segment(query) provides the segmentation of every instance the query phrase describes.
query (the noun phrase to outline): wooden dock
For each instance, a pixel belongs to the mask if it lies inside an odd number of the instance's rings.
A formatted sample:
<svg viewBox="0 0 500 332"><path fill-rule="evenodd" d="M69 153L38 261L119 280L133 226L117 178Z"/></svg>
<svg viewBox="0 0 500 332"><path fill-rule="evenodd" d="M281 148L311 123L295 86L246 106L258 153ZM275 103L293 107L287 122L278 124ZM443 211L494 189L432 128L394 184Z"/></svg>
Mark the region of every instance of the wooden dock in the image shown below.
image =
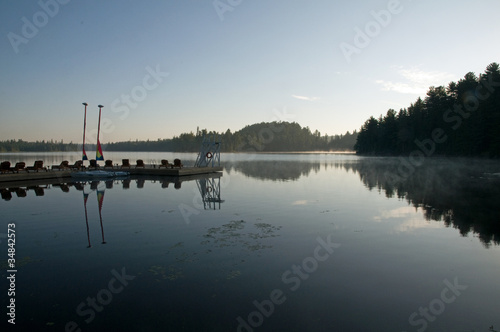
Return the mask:
<svg viewBox="0 0 500 332"><path fill-rule="evenodd" d="M100 170L109 171L124 171L129 172L131 176L134 175L161 176L167 176L180 177L221 172L223 171L223 167L194 167L172 168L159 168L148 165L145 167L136 168L132 166L129 168L118 168L120 167L107 168L101 167ZM68 178L71 178L71 173L78 172L75 170L71 170L63 169L61 170L43 170L26 172L28 171L19 171L19 173L8 173L0 174L0 183L21 181L52 180L59 180L63 181Z"/></svg>

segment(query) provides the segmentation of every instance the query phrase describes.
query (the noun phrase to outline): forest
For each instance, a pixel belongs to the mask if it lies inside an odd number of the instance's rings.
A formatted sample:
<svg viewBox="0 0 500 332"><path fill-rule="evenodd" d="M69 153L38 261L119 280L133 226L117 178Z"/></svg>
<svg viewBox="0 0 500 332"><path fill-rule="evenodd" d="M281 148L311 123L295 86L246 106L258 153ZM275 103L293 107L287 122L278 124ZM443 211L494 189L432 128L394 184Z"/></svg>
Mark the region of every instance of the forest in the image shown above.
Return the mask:
<svg viewBox="0 0 500 332"><path fill-rule="evenodd" d="M64 143L62 140L58 142L53 140L48 141L42 140L43 141L28 142L21 139L15 140L10 140L0 141L0 153L11 152L42 152L77 151L79 147L78 145L71 142L69 143Z"/></svg>
<svg viewBox="0 0 500 332"><path fill-rule="evenodd" d="M249 125L233 133L230 129L220 133L203 129L196 132L184 133L171 139L161 139L154 141L132 141L111 143L106 145L107 151L158 151L191 152L198 151L204 136L214 137L221 141L221 152L275 152L298 151L353 151L357 136L357 132L350 133L349 131L342 135L329 136L320 134L317 130L312 133L308 127L302 127L296 122L263 122L257 124Z"/></svg>
<svg viewBox="0 0 500 332"><path fill-rule="evenodd" d="M429 88L424 99L419 98L407 108L400 109L398 113L393 109L389 109L385 116L380 115L378 119L371 117L364 123L359 132L355 146L356 153L363 155L383 155L422 154L426 156L464 156L496 158L500 157L500 71L498 63L490 63L484 73L478 76L470 72L457 82L450 82L447 87L441 86Z"/></svg>
<svg viewBox="0 0 500 332"><path fill-rule="evenodd" d="M223 133L203 129L196 132L184 133L172 138L145 141L141 140L107 143L101 144L104 151L123 151L160 152L164 151L179 152L198 152L204 136L214 136L221 141L221 152L275 152L298 151L353 151L357 136L357 132L350 133L349 131L344 134L331 136L322 134L317 130L313 132L307 127L301 127L297 122L264 122L256 124L249 125L233 133L229 128ZM81 149L81 144L57 142L53 140L45 141L27 142L23 140L0 141L0 152L35 152L74 151ZM87 151L95 150L95 145L86 143L85 147Z"/></svg>

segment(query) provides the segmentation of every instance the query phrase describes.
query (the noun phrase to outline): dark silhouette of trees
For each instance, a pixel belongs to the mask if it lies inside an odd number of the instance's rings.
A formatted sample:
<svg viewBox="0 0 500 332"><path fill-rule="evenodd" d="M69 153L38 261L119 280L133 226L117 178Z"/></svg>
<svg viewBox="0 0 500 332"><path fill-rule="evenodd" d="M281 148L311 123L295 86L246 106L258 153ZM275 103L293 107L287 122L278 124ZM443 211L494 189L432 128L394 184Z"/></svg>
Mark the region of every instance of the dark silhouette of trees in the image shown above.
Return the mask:
<svg viewBox="0 0 500 332"><path fill-rule="evenodd" d="M433 144L432 155L442 155L496 157L500 157L500 66L496 63L491 63L479 77L470 72L457 82L450 82L447 87L430 87L424 99L419 98L407 108L401 109L397 113L390 108L385 116L381 116L377 119L370 117L361 128L354 148L358 154L373 155L394 155L407 154L419 149L418 142L428 142L434 140ZM435 136L437 128L443 134Z"/></svg>
<svg viewBox="0 0 500 332"><path fill-rule="evenodd" d="M66 151L76 151L78 147L77 144L71 143L64 143L62 139L60 142L53 141L55 140L45 141L45 140L33 142L28 142L20 139L18 140L12 140L0 141L0 152L43 152Z"/></svg>
<svg viewBox="0 0 500 332"><path fill-rule="evenodd" d="M361 181L370 190L377 190L389 198L395 197L407 201L410 206L422 209L426 221L443 221L445 225L456 228L462 236L472 233L477 234L484 246L488 247L493 244L500 245L500 211L497 206L500 199L500 176L497 175L498 169L498 161L472 158L455 158L451 161L446 158L428 158L406 178L396 181L388 175L397 173L400 166L400 160L396 157L366 157L354 162L340 162L339 166L343 167L346 171L358 173Z"/></svg>
<svg viewBox="0 0 500 332"><path fill-rule="evenodd" d="M222 133L206 130L208 129L197 130L196 134L192 132L188 133L183 133L170 139L164 139L140 141L138 140L103 144L103 149L109 151L140 151L146 152L161 151L184 152L197 152L204 136L215 136L222 141L221 150L225 152L275 152L298 151L352 151L358 135L356 131L334 136L322 135L317 129L313 132L307 127L302 127L296 122L263 122L249 125L234 133L229 129ZM80 148L74 143L67 144L50 142L29 142L12 140L0 142L0 152L33 151L76 151ZM86 144L87 150L96 148L92 145Z"/></svg>

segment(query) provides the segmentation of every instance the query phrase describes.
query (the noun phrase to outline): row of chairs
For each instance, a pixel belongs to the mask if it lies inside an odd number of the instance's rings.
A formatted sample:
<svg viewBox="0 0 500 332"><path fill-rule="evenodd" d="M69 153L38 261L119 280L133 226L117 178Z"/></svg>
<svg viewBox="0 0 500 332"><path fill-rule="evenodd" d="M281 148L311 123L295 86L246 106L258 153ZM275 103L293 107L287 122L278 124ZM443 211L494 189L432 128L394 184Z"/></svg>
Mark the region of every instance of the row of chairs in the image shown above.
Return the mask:
<svg viewBox="0 0 500 332"><path fill-rule="evenodd" d="M83 191L85 183L79 182L68 182L66 183L57 183L49 185L34 185L23 187L18 187L0 188L0 195L2 200L9 201L13 198L13 192L20 198L26 197L28 191L34 191L36 196L45 196L45 190L51 188L59 188L66 193L70 192L70 188L74 187L79 191ZM108 180L104 181L106 189L112 189L115 184L121 183L123 189L130 189L131 179L124 179L119 181L115 180ZM163 179L158 181L160 182L162 190L170 187L168 186L173 183L176 190L181 189L182 182L178 179ZM137 179L135 181L138 189L143 189L146 181L146 179ZM96 190L100 181L93 181L89 183L92 190ZM153 183L156 183L156 180L149 180Z"/></svg>
<svg viewBox="0 0 500 332"><path fill-rule="evenodd" d="M33 166L28 166L27 168L25 162L17 162L14 167L11 167L11 163L9 161L5 161L0 164L0 173L19 173L19 171L34 171L38 172L39 170L43 170L47 171L47 167L44 167L43 162L44 161L39 160L35 161Z"/></svg>
<svg viewBox="0 0 500 332"><path fill-rule="evenodd" d="M168 168L181 168L184 166L183 165L180 159L174 159L174 163L172 164L168 162L168 160L163 159L162 158L161 163L158 167L159 168L163 167ZM122 159L122 163L121 168L131 167L130 164L129 159ZM140 159L136 161L136 168L140 167L144 168L145 166L144 161ZM112 161L107 160L105 163L106 163L105 168L107 167L108 163L108 161L112 168Z"/></svg>
<svg viewBox="0 0 500 332"><path fill-rule="evenodd" d="M17 162L14 167L11 167L11 163L9 161L5 161L0 164L0 173L19 173L19 171L34 171L38 172L40 170L48 171L47 167L44 166L42 160L35 161L33 166L28 166L27 168L25 162ZM82 160L78 160L71 166L68 161L65 160L58 165L52 165L51 170L63 170L67 169L74 170L78 170L84 168ZM175 159L173 164L169 163L168 160L163 159L158 167L173 168L182 168L183 165L180 159ZM97 169L102 168L95 159L91 159L89 169ZM119 168L131 168L129 159L122 159L122 164ZM146 166L143 160L139 159L136 162L135 168L145 168ZM103 168L114 168L112 160L106 160Z"/></svg>

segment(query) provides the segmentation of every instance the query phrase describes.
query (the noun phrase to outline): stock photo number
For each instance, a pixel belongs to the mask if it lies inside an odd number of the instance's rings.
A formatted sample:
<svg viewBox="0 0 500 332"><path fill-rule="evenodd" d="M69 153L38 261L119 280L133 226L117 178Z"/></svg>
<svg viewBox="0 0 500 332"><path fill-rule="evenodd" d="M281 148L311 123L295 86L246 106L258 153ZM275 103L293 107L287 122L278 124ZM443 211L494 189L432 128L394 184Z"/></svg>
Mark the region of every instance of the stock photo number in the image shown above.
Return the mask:
<svg viewBox="0 0 500 332"><path fill-rule="evenodd" d="M15 283L16 279L15 260L15 223L9 223L7 228L8 246L8 268L7 272L8 274L7 278L9 286L7 293L9 297L9 304L7 307L7 316L9 317L8 322L11 324L15 324L16 313L15 296L16 287Z"/></svg>

